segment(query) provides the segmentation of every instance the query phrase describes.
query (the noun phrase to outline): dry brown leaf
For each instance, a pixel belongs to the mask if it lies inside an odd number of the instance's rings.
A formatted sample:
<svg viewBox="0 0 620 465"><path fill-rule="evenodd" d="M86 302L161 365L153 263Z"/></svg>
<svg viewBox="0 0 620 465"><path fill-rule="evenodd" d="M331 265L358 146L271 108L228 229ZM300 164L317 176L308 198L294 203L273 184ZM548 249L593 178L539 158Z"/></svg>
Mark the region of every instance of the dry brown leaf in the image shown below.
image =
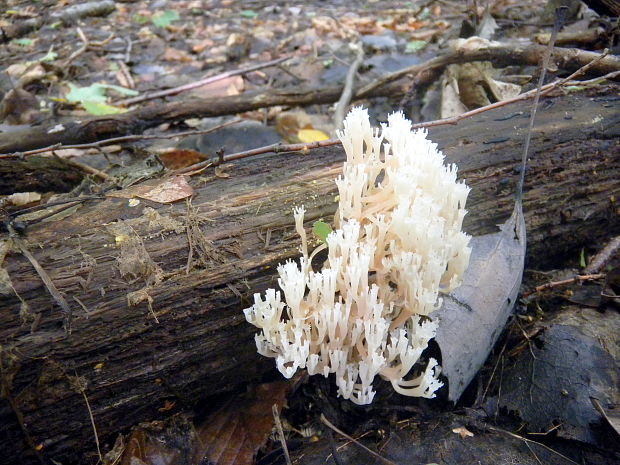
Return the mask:
<svg viewBox="0 0 620 465"><path fill-rule="evenodd" d="M239 95L244 89L245 86L243 77L239 76L234 76L219 80L207 85L202 86L192 90L190 93L193 96L201 98L207 98L229 96Z"/></svg>
<svg viewBox="0 0 620 465"><path fill-rule="evenodd" d="M216 166L214 170L214 173L216 177L221 178L230 178L231 175L225 171L225 167L221 166Z"/></svg>
<svg viewBox="0 0 620 465"><path fill-rule="evenodd" d="M108 193L107 197L123 198L130 199L137 197L161 203L171 203L189 197L193 194L193 189L187 182L185 176L174 176L169 178L150 180L144 182L119 191Z"/></svg>
<svg viewBox="0 0 620 465"><path fill-rule="evenodd" d="M6 197L6 201L15 206L23 206L41 200L41 194L34 192L23 192L19 193L15 193L10 195Z"/></svg>
<svg viewBox="0 0 620 465"><path fill-rule="evenodd" d="M143 193L137 194L138 197L160 203L172 203L192 196L194 192L192 187L188 183L184 176L175 176L165 179L163 182L147 192Z"/></svg>
<svg viewBox="0 0 620 465"><path fill-rule="evenodd" d="M3 121L7 124L13 125L30 124L34 122L40 118L39 102L35 96L31 93L22 89L16 88L7 92L0 103L0 121Z"/></svg>
<svg viewBox="0 0 620 465"><path fill-rule="evenodd" d="M274 421L272 413L272 407L275 403L281 408L291 387L291 383L285 382L276 382L258 385L243 402L235 398L231 398L222 408L211 415L206 419L203 425L197 428L198 441L193 453L193 463L203 463L205 457L214 465L227 465L252 464L257 451L263 446L271 433Z"/></svg>
<svg viewBox="0 0 620 465"><path fill-rule="evenodd" d="M163 58L165 62L166 61L189 62L193 61L193 57L190 56L188 52L170 47L165 49Z"/></svg>
<svg viewBox="0 0 620 465"><path fill-rule="evenodd" d="M181 458L179 452L167 446L156 438L151 432L144 429L141 425L133 431L127 441L127 445L123 453L120 461L120 465L173 465L179 462Z"/></svg>
<svg viewBox="0 0 620 465"><path fill-rule="evenodd" d="M204 39L197 43L192 46L192 51L196 53L200 53L209 48L213 47L215 44L214 40L208 39Z"/></svg>
<svg viewBox="0 0 620 465"><path fill-rule="evenodd" d="M208 157L204 154L195 150L187 149L170 149L159 154L159 158L166 168L171 170L175 170L189 166L207 159Z"/></svg>
<svg viewBox="0 0 620 465"><path fill-rule="evenodd" d="M460 435L461 439L464 439L468 437L472 437L475 435L474 434L464 427L458 427L453 429L452 428L452 432Z"/></svg>

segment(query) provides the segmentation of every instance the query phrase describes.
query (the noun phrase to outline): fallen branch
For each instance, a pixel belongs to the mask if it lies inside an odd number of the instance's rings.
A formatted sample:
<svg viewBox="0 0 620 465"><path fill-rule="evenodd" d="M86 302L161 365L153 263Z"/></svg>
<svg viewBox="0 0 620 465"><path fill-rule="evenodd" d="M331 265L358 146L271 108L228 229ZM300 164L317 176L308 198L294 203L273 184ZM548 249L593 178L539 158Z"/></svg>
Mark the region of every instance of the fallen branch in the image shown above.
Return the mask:
<svg viewBox="0 0 620 465"><path fill-rule="evenodd" d="M525 65L536 65L540 63L547 47L542 45L510 46L496 42L490 42L474 37L458 44L455 49L446 55L432 59L424 63L416 65L388 74L361 88L356 96L363 96L385 85L400 79L407 75L416 75L423 71L444 67L453 64L477 61L491 61L495 66L520 64ZM578 69L600 57L599 53L570 48L555 48L552 53L550 61L555 64L555 68L570 71ZM612 55L596 63L598 65L591 70L597 74L605 74L620 70L620 57Z"/></svg>
<svg viewBox="0 0 620 465"><path fill-rule="evenodd" d="M53 298L56 303L61 307L64 318L63 323L66 335L71 334L71 329L72 311L64 297L58 290L46 271L28 249L26 245L17 235L17 234L10 225L8 230L11 234L11 240L19 250L28 260L36 271L46 288Z"/></svg>
<svg viewBox="0 0 620 465"><path fill-rule="evenodd" d="M104 46L114 39L114 34L110 34L107 38L102 41L94 42L89 40L80 27L77 27L77 33L83 44L80 48L71 54L67 59L62 62L62 67L66 68L77 58L84 53L90 49L94 48L96 49Z"/></svg>
<svg viewBox="0 0 620 465"><path fill-rule="evenodd" d="M262 69L279 64L291 58L290 56L286 56L280 58L256 65L232 71L225 72L217 75L208 77L195 82L169 89L154 92L150 92L136 97L114 101L112 105L127 106L153 99L171 96L203 86L234 76L246 74L257 70Z"/></svg>
<svg viewBox="0 0 620 465"><path fill-rule="evenodd" d="M620 236L615 236L610 242L606 244L604 248L598 252L596 256L592 259L584 271L589 274L598 272L617 252L620 247Z"/></svg>
<svg viewBox="0 0 620 465"><path fill-rule="evenodd" d="M254 92L223 98L207 99L158 105L139 109L118 115L102 117L50 127L33 127L26 130L0 134L0 153L21 152L57 144L81 144L126 134L139 133L164 122L181 121L191 117L210 117L233 114L279 105L300 106L315 104L333 103L342 96L343 85L327 88L301 88ZM383 77L356 91L354 99L393 95L403 89L395 81L407 75L456 63L491 60L495 65L510 64L538 64L546 47L537 45L521 46L490 45L471 50L462 46L449 54ZM575 49L554 49L552 60L558 68L572 71L578 69L599 58L601 54ZM609 55L596 61L590 70L594 74L601 75L620 71L620 56Z"/></svg>
<svg viewBox="0 0 620 465"><path fill-rule="evenodd" d="M523 297L526 298L534 294L557 287L571 284L579 282L594 280L600 279L605 277L606 275L602 273L595 273L597 274L577 275L568 279L557 281L549 282L542 285L537 286L534 290L523 294Z"/></svg>
<svg viewBox="0 0 620 465"><path fill-rule="evenodd" d="M274 144L228 155L223 157L218 163L234 161L266 153L276 153L307 152L308 150L335 145L339 145L341 143L339 139L328 139L330 140L319 141L311 143L286 144ZM481 113L521 101L527 100L536 96L537 88L510 99L504 100L451 117L433 121L414 124L412 127L416 129L458 124L462 120L472 117ZM564 79L558 80L541 87L540 92L540 96L545 96L551 93L555 89L572 82L574 78L584 73L607 55L608 51L606 49L605 52L591 62L585 65ZM184 168L177 171L176 174L184 174L197 172L214 163L211 159ZM613 72L609 73L614 75L618 72Z"/></svg>
<svg viewBox="0 0 620 465"><path fill-rule="evenodd" d="M89 149L101 149L102 147L123 142L129 142L145 140L168 139L172 139L178 137L184 137L207 134L228 126L241 122L242 120L238 118L204 130L195 130L166 134L144 135L130 135L105 139L91 143L68 145L57 144L42 148L19 153L7 154L0 154L0 159L13 158L21 158L42 153L71 149L78 149L82 150Z"/></svg>
<svg viewBox="0 0 620 465"><path fill-rule="evenodd" d="M346 78L344 88L341 96L337 103L333 119L335 128L340 130L348 106L353 96L355 77L358 70L363 61L364 55L363 47L361 43L355 44L356 52L356 58L349 68Z"/></svg>
<svg viewBox="0 0 620 465"><path fill-rule="evenodd" d="M73 309L72 336L67 340L62 331L63 316L29 262L18 252L8 254L3 264L18 294L41 319L33 333L20 320L21 301L14 295L5 296L0 314L0 339L3 349L0 364L19 367L14 400L35 445L45 443L45 457L64 463L85 463L97 455L93 434L83 397L58 376L52 359L88 377L88 398L102 444L135 423L158 418L157 408L167 400L203 398L238 389L274 370L272 364L257 355L253 328L245 323L240 311L255 293L271 285L275 266L298 254L298 241L290 208L304 203L308 212L307 228L319 217L331 221L337 189L332 180L341 172L344 155L340 146L315 150L310 157L299 154L258 158L230 165L228 179L215 176L188 179L195 191L190 212L184 202L163 205L145 201L131 208L126 200L108 197L84 203L76 213L43 223L29 224L26 231L29 248ZM619 196L620 146L614 138L619 112L606 101L607 93L596 99L578 93L550 99L554 104L537 116L542 131L535 131L533 142L538 150L530 158L524 207L529 225L530 266L554 265L556 258L577 251L585 243L602 243L620 233L620 223L609 198ZM529 105L522 102L468 119L459 125L433 128L430 133L451 162L457 163L472 189L465 225L470 234L487 233L509 214L513 204L512 189L500 189L517 181L514 169L519 161L527 117L508 120L506 114L529 111ZM160 325L153 320L147 301L129 307L126 295L143 289L151 277L135 267L136 276L121 276L119 266L131 256L154 261L167 273L165 279L147 290ZM23 434L10 406L0 406L0 450L6 450L4 462L17 463L28 448L14 440ZM122 253L116 242L120 225L131 226L145 243L138 255ZM193 255L188 272L189 239L187 231L194 223L203 231L201 237L192 234ZM492 145L484 143L498 134L510 134L510 141ZM587 222L579 215L563 215L567 212L588 212ZM30 399L45 399L44 409ZM591 124L593 114L603 118L595 125ZM92 368L102 361L105 366L98 371Z"/></svg>
<svg viewBox="0 0 620 465"><path fill-rule="evenodd" d="M394 462L384 457L372 450L367 447L360 442L344 432L331 423L322 413L320 416L320 421L329 428L355 444L360 447L379 460L389 465L396 465Z"/></svg>

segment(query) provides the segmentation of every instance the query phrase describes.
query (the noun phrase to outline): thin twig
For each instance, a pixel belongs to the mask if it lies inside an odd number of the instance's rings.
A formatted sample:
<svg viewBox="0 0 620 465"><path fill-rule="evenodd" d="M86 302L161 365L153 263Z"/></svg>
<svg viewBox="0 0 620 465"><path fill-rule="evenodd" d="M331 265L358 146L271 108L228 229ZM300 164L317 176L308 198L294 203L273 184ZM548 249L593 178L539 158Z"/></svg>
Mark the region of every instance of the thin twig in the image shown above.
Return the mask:
<svg viewBox="0 0 620 465"><path fill-rule="evenodd" d="M490 110L535 97L538 89L533 89L515 97L472 110L456 116L429 122L414 124L412 128L425 128L450 124L456 124L462 120ZM570 82L576 77L584 73L595 64L603 59L609 53L606 49L602 54L598 56L593 60L577 70L567 77L542 86L540 96L546 96L554 90Z"/></svg>
<svg viewBox="0 0 620 465"><path fill-rule="evenodd" d="M281 421L279 416L278 409L278 405L273 403L272 407L272 411L277 431L278 431L279 438L284 454L287 465L292 465L283 430Z"/></svg>
<svg viewBox="0 0 620 465"><path fill-rule="evenodd" d="M579 465L578 463L567 457L559 452L558 452L546 445L537 441L532 440L524 437L503 429L491 426L487 426L490 430L505 434L514 438L519 439L527 443L535 444L542 447L564 459L569 462L575 465Z"/></svg>
<svg viewBox="0 0 620 465"><path fill-rule="evenodd" d="M526 447L528 448L538 463L539 465L543 465L543 464L540 460L537 455L531 447L528 442L525 442Z"/></svg>
<svg viewBox="0 0 620 465"><path fill-rule="evenodd" d="M15 416L27 444L42 465L46 465L47 463L34 441L27 428L27 426L22 413L17 404L13 396L8 376L4 372L2 348L0 345L0 397L6 399L8 402L11 410Z"/></svg>
<svg viewBox="0 0 620 465"><path fill-rule="evenodd" d="M69 65L78 57L84 53L90 48L95 47L102 47L109 43L114 37L114 33L110 34L108 38L98 42L90 41L86 36L80 27L77 27L77 33L81 40L82 40L83 44L79 49L74 52L64 61L62 66L66 68Z"/></svg>
<svg viewBox="0 0 620 465"><path fill-rule="evenodd" d="M240 69L226 72L213 76L208 77L201 80L173 88L144 94L136 97L114 101L112 105L122 105L126 106L131 105L145 101L174 95L225 79L233 76L246 74L250 72L279 64L291 58L291 56L286 56L274 60Z"/></svg>
<svg viewBox="0 0 620 465"><path fill-rule="evenodd" d="M356 49L356 58L349 68L341 96L338 102L337 102L333 120L335 129L340 129L342 125L345 116L346 110L353 96L354 87L356 74L364 59L364 54L362 42L358 42L357 44L351 46Z"/></svg>
<svg viewBox="0 0 620 465"><path fill-rule="evenodd" d="M36 259L30 252L25 244L18 236L11 225L9 223L8 227L11 239L21 252L30 262L43 282L48 291L62 310L64 315L64 327L66 335L71 333L71 328L72 310L63 296L58 290L46 271L39 263Z"/></svg>
<svg viewBox="0 0 620 465"><path fill-rule="evenodd" d="M529 124L523 149L521 164L521 170L517 187L516 197L517 202L521 202L523 197L523 190L525 179L526 166L530 143L538 105L545 77L557 35L565 19L568 7L561 7L556 9L556 13L554 25L548 45L545 51L541 65L541 71L538 82L530 116Z"/></svg>
<svg viewBox="0 0 620 465"><path fill-rule="evenodd" d="M502 359L505 350L507 345L507 341L505 341L493 369L487 384L485 388L481 397L480 403L484 402L485 399L492 382L496 371L499 364Z"/></svg>
<svg viewBox="0 0 620 465"><path fill-rule="evenodd" d="M238 123L242 121L241 117L232 120L210 128L202 130L194 130L168 134L138 135L129 135L100 140L96 142L90 143L67 145L57 144L43 148L18 153L6 154L0 154L0 159L11 158L22 158L24 157L56 150L77 149L95 149L100 150L102 146L110 145L123 142L129 142L145 140L166 139L170 139L178 137L184 137L207 134Z"/></svg>
<svg viewBox="0 0 620 465"><path fill-rule="evenodd" d="M320 421L328 427L334 431L360 447L369 453L383 462L389 465L397 465L396 463L384 457L372 450L367 447L338 428L330 422L326 418L322 413L320 416Z"/></svg>
<svg viewBox="0 0 620 465"><path fill-rule="evenodd" d="M595 273L601 269L620 248L620 235L618 235L609 242L603 249L598 252L585 269L585 273Z"/></svg>
<svg viewBox="0 0 620 465"><path fill-rule="evenodd" d="M604 75L593 79L571 82L568 84L585 86L590 85L596 85L601 83L604 81L613 79L620 76L620 71L614 71Z"/></svg>
<svg viewBox="0 0 620 465"><path fill-rule="evenodd" d="M53 151L53 155L58 159L64 163L68 165L72 166L86 173L91 174L100 178L104 180L111 180L113 177L104 172L97 169L86 164L67 158L63 158L59 156Z"/></svg>
<svg viewBox="0 0 620 465"><path fill-rule="evenodd" d="M331 453L331 455L336 465L344 465L341 460L339 456L333 435L332 429L328 428L327 428L326 432L328 439L330 447Z"/></svg>
<svg viewBox="0 0 620 465"><path fill-rule="evenodd" d="M79 390L83 397L87 408L90 420L94 435L97 451L99 459L99 463L103 462L103 457L101 453L100 444L98 434L91 407L85 391L85 387L80 380L76 371L75 375L76 379L75 385Z"/></svg>
<svg viewBox="0 0 620 465"><path fill-rule="evenodd" d="M580 275L575 275L574 277L558 281L554 281L543 284L538 286L532 291L523 294L524 298L531 296L533 294L537 293L554 288L579 282L594 280L605 278L606 274L602 273L598 273L594 274Z"/></svg>

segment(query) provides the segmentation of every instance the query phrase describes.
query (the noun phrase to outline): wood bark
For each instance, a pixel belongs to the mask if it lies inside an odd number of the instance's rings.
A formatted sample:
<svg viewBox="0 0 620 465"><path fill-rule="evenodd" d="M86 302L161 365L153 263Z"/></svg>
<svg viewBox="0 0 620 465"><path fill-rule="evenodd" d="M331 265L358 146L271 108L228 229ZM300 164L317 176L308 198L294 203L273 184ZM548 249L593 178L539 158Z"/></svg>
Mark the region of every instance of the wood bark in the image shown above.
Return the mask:
<svg viewBox="0 0 620 465"><path fill-rule="evenodd" d="M18 192L68 192L85 178L83 173L65 162L56 158L33 156L22 160L0 160L0 195L8 195Z"/></svg>
<svg viewBox="0 0 620 465"><path fill-rule="evenodd" d="M307 228L320 217L330 222L336 206L334 181L345 158L340 146L299 153L256 157L225 166L229 179L206 173L189 179L196 192L190 204L161 205L142 200L138 206L130 207L126 199L111 198L90 202L68 216L31 226L21 238L73 310L72 334L64 335L64 316L28 260L16 249L7 254L3 265L19 298L11 292L1 297L0 322L0 446L6 464L29 463L35 460L25 440L25 431L42 456L66 463L96 463L94 435L89 415L90 407L103 449L110 448L117 434L139 421L164 417L207 397L236 389L275 372L273 361L257 356L253 338L255 328L246 323L241 310L251 304L253 293L276 285L275 265L298 254L299 241L294 231L292 207L305 204ZM618 201L620 197L620 115L617 98L570 96L543 99L535 128L527 176L524 206L528 228L528 267L549 267L584 246L596 246L620 232ZM457 126L432 128L430 134L471 187L466 228L471 234L487 233L509 216L529 111L527 102L477 115ZM176 402L170 410L165 401Z"/></svg>
<svg viewBox="0 0 620 465"><path fill-rule="evenodd" d="M56 144L76 144L89 143L108 138L139 133L165 122L181 121L190 118L228 115L278 105L299 106L337 102L342 93L343 85L324 88L304 87L248 92L240 95L221 98L201 99L164 104L153 104L120 115L92 118L77 122L70 122L52 127L40 126L0 135L0 154L26 151L50 146ZM425 71L435 71L451 64L479 61L491 61L495 67L514 65L539 65L547 47L533 44L524 46L492 43L475 49L460 49L428 61L384 76L356 90L354 99L403 94L397 90L403 87L394 81L408 75L416 75ZM597 53L577 49L557 48L553 50L551 61L559 70L575 71L601 56ZM620 70L620 57L609 55L597 61L588 72L598 76Z"/></svg>

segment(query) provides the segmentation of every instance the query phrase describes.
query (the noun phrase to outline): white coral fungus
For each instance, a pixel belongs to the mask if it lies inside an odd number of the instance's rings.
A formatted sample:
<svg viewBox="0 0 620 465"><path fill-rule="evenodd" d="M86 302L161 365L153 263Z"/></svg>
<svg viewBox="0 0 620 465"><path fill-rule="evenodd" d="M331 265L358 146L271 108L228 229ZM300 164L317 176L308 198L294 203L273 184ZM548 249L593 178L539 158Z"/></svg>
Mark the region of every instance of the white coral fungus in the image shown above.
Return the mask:
<svg viewBox="0 0 620 465"><path fill-rule="evenodd" d="M469 261L469 236L461 231L469 187L456 180L456 165L444 165L444 156L428 138L424 130L411 131L411 123L400 113L391 114L381 130L371 128L367 110L357 107L350 112L339 135L347 155L342 176L336 179L340 200L335 222L337 228L327 236L328 258L321 272L312 271L303 224L304 207L294 210L297 230L302 239L302 256L298 263L289 261L278 267L280 291L268 288L263 299L259 293L254 295L254 305L244 310L246 320L263 330L255 338L259 354L276 359L277 368L288 379L299 369L307 369L310 375L334 373L340 396L359 404L368 404L374 399L373 380L378 375L390 381L395 391L408 396L433 397L442 384L437 378L439 371L437 361L431 358L424 366L420 356L436 333L437 323L428 316L440 305L439 292L447 292L458 286Z"/></svg>

